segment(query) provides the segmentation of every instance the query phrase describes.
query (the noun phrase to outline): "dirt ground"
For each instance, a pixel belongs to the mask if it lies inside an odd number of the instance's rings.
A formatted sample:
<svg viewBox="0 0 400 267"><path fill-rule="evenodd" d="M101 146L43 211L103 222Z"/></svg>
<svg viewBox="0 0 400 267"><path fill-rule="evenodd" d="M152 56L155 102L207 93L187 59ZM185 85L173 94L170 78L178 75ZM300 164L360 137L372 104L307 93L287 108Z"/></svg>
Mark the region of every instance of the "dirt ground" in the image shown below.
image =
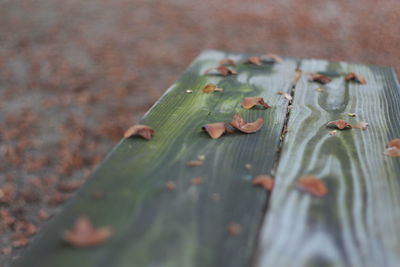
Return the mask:
<svg viewBox="0 0 400 267"><path fill-rule="evenodd" d="M399 32L400 0L378 1L371 0L359 1L339 0L335 1L287 0L274 1L160 0L62 0L3 0L0 4L0 238L0 264L6 265L25 247L44 222L59 211L61 204L87 179L94 168L120 139L124 130L137 121L179 75L199 52L208 48L235 51L274 53L302 58L320 58L392 66L400 73L400 36Z"/></svg>

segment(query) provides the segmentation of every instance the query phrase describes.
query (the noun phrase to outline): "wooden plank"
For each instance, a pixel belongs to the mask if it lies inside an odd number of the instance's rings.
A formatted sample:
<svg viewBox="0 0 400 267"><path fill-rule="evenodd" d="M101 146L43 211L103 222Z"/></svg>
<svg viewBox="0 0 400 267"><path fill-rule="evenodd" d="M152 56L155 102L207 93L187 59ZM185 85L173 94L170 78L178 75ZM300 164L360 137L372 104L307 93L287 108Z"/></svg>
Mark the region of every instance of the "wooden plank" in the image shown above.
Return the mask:
<svg viewBox="0 0 400 267"><path fill-rule="evenodd" d="M269 209L264 222L259 250L258 266L400 266L400 159L383 156L388 141L396 137L400 137L400 96L399 85L393 72L390 68L341 63L331 63L321 60L303 60L300 68L306 72L324 71L337 76L333 81L323 86L307 81L305 74L296 86L293 108L291 112L281 158L277 172L275 187L271 197ZM328 194L321 198L313 197L295 188L294 183L300 176L312 174L323 180L328 188ZM325 125L328 121L343 119L350 122L365 121L370 125L367 131L356 129L338 132L336 136L330 136ZM363 75L367 81L366 85L345 82L343 76L350 71ZM357 117L350 119L346 113L356 113ZM315 88L323 88L324 92L318 92Z"/></svg>
<svg viewBox="0 0 400 267"><path fill-rule="evenodd" d="M141 123L152 126L157 132L151 142L136 138L122 141L111 153L98 169L90 180L66 206L63 211L46 226L15 266L161 266L245 266L249 264L255 247L257 232L266 198L265 190L251 186L252 176L271 171L285 117L287 101L275 92L291 90L291 82L296 65L295 60L287 60L283 63L255 66L242 64L237 67L240 75L225 77L203 74L205 70L216 65L218 61L226 57L243 61L248 55L207 51L199 56L191 66L144 117ZM115 231L112 239L100 246L89 249L76 249L63 244L61 237L64 230L70 228L76 218L82 214L88 215L96 226L110 225ZM229 122L236 112L240 112L249 122L263 116L266 123L261 131L254 134L234 134L213 140L200 130L205 123L224 121ZM240 105L245 96L263 96L274 108L265 110L261 109L243 110ZM225 89L223 93L205 94L200 90L210 81ZM242 230L238 236L230 236L226 230L230 222L240 223ZM204 165L196 168L187 167L185 163L196 158L200 155L205 155ZM167 181L174 181L178 187L172 193L164 188ZM190 179L200 175L205 183L191 186ZM94 199L95 192L105 192L105 198ZM221 200L212 199L214 193L219 194ZM245 168L246 162L254 167L250 170ZM194 90L192 94L184 93L188 89Z"/></svg>

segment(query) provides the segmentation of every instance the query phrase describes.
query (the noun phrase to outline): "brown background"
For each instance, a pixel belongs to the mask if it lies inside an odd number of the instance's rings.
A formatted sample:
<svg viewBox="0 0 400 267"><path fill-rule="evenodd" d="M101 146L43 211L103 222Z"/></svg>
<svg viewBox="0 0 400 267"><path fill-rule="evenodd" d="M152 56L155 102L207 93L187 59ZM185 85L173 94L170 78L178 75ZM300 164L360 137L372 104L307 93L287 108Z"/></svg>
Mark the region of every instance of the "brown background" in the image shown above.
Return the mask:
<svg viewBox="0 0 400 267"><path fill-rule="evenodd" d="M400 0L378 1L369 0L359 1L342 0L338 1L286 0L275 1L157 0L62 0L1 1L0 2L0 153L1 157L0 166L0 248L3 254L10 254L10 246L24 244L24 237L33 233L32 224L38 228L46 216L58 212L57 208L102 159L120 138L124 130L140 118L199 52L207 48L236 51L271 53L302 58L320 58L392 66L400 73L400 36L399 28ZM0 262L8 262L11 255L1 255ZM19 249L13 248L12 256L18 254Z"/></svg>

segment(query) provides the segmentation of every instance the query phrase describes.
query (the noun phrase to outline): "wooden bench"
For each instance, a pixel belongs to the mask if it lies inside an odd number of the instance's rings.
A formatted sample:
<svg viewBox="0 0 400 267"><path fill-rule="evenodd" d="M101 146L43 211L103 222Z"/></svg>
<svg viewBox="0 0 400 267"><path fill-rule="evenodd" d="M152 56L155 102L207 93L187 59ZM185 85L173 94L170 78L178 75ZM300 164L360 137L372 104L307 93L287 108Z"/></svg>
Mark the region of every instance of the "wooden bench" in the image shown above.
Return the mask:
<svg viewBox="0 0 400 267"><path fill-rule="evenodd" d="M215 51L204 51L187 70L139 122L150 126L157 132L149 142L141 138L123 139L98 168L93 176L65 206L62 212L48 223L14 266L60 267L65 266L168 266L197 267L290 266L400 266L400 158L384 156L388 141L400 137L400 86L391 68L309 59L304 60L287 58L281 63L243 64L250 55ZM65 244L62 238L64 231L72 227L77 217L86 214L96 227L112 226L113 236L103 244L90 248L77 248ZM215 122L230 122L235 113L239 113L249 122L261 117L265 120L262 130L252 134L233 133L214 140L200 129L205 124ZM296 187L296 180L305 175L313 175L325 183L327 193L323 196L314 196ZM222 76L204 72L226 57L240 62L235 68L237 75ZM341 119L351 123L362 121L370 123L367 130L354 129L334 132L325 126L327 122ZM259 174L273 175L275 183L272 193L253 185L252 180ZM241 104L244 97L261 96L272 108L243 109ZM309 73L323 72L333 80L323 85L309 80ZM344 76L351 71L366 77L366 84L345 81ZM209 83L215 84L224 91L207 94L201 91ZM200 159L204 164L196 167L187 166L187 162ZM282 95L279 91L293 96L292 103ZM348 113L355 113L357 117L350 117ZM203 179L192 180L195 176Z"/></svg>

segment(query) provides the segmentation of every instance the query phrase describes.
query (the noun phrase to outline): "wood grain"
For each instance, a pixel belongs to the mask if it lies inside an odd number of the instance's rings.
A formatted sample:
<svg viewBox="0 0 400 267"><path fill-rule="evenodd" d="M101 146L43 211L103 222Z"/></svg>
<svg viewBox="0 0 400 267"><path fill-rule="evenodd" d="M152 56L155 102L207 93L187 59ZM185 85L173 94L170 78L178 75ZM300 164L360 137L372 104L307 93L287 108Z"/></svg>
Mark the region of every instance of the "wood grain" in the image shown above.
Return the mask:
<svg viewBox="0 0 400 267"><path fill-rule="evenodd" d="M50 221L14 266L68 267L73 266L186 266L216 266L247 266L254 252L258 227L261 220L266 199L265 190L251 186L251 179L256 175L264 173L269 174L273 165L288 102L275 92L282 91L289 92L296 65L295 60L287 60L283 63L258 66L240 64L237 68L239 75L226 77L203 75L205 70L216 65L219 60L228 57L238 60L244 60L250 55L240 54L227 54L216 51L207 51L199 56L185 73L165 94L144 117L140 123L152 126L156 132L155 137L150 141L135 138L122 141L110 154L80 191L64 208L61 214ZM103 245L88 249L75 249L63 243L61 237L63 232L71 226L80 214L87 214L96 226L111 226L114 230L114 236ZM261 131L253 134L234 134L213 140L200 130L203 124L222 121L229 122L237 111L247 120L252 121L260 117L264 118L266 123ZM243 98L247 96L262 96L274 108L243 110L240 105ZM225 90L221 93L205 94L200 90L210 81ZM190 168L185 165L187 161L196 159L200 154L205 156L204 166ZM231 221L241 225L241 233L235 236L228 235L227 228ZM197 185L191 184L191 177L202 176L204 183ZM170 180L176 184L175 191L168 191L164 186ZM96 192L105 193L104 199L94 199ZM250 170L245 168L246 163L253 165ZM192 94L185 93L187 89L193 90ZM218 201L215 194L221 196Z"/></svg>
<svg viewBox="0 0 400 267"><path fill-rule="evenodd" d="M306 72L325 72L335 77L332 82L322 86L314 82L307 81L305 74L296 86L294 101L288 125L288 130L276 176L275 187L271 197L269 209L264 222L258 256L257 266L263 267L272 266L400 266L400 159L383 156L387 141L400 136L400 95L399 84L390 68L341 63L331 63L321 60L303 60L300 68ZM294 183L300 176L312 174L323 180L328 188L328 194L321 198L313 197L295 188ZM354 129L338 132L336 136L329 135L325 124L329 121L342 119L352 123L359 121L369 122L369 128L365 131ZM360 85L352 82L346 83L343 78L350 71L363 75L367 81L367 85ZM356 113L358 117L352 118L348 117L347 113ZM318 92L315 88L323 88L323 92Z"/></svg>

